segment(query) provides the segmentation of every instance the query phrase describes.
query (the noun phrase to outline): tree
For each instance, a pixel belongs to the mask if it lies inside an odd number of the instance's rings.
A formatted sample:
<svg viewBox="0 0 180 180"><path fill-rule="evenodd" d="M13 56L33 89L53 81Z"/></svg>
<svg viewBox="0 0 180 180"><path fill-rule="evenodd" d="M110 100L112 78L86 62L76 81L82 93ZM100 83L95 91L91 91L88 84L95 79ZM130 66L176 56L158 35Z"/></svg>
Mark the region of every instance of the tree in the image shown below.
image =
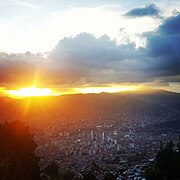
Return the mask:
<svg viewBox="0 0 180 180"><path fill-rule="evenodd" d="M104 180L116 180L117 178L110 172L106 173L106 174L104 178Z"/></svg>
<svg viewBox="0 0 180 180"><path fill-rule="evenodd" d="M89 171L85 173L83 177L83 180L96 180L96 176L94 175L92 171Z"/></svg>
<svg viewBox="0 0 180 180"><path fill-rule="evenodd" d="M159 170L161 176L164 177L172 177L174 174L174 154L173 149L174 145L172 141L171 141L168 143L167 144L163 150L159 151L156 158L157 160L157 166Z"/></svg>
<svg viewBox="0 0 180 180"><path fill-rule="evenodd" d="M179 175L180 165L180 152L175 150L174 149L174 145L172 141L170 141L166 146L157 153L156 160L156 165L153 167L152 167L146 171L146 177L148 180L155 179L159 180L168 179L166 180L180 179L180 173ZM178 143L177 146L178 148Z"/></svg>
<svg viewBox="0 0 180 180"><path fill-rule="evenodd" d="M54 162L50 164L44 169L45 174L51 177L57 177L59 175L58 172L58 165Z"/></svg>
<svg viewBox="0 0 180 180"><path fill-rule="evenodd" d="M70 171L66 171L63 176L64 178L64 180L67 180L65 179L70 180L75 180L75 174L74 173Z"/></svg>
<svg viewBox="0 0 180 180"><path fill-rule="evenodd" d="M0 179L5 180L39 180L40 178L39 159L35 154L35 150L37 146L37 145L34 141L32 134L30 132L28 127L24 125L24 123L20 121L13 121L15 122L6 123L2 125L0 125L0 141L1 145L0 146Z"/></svg>
<svg viewBox="0 0 180 180"><path fill-rule="evenodd" d="M145 173L145 175L147 179L148 180L162 180L162 177L161 179L160 174L158 168L154 168L156 167L152 168L154 167L147 169Z"/></svg>

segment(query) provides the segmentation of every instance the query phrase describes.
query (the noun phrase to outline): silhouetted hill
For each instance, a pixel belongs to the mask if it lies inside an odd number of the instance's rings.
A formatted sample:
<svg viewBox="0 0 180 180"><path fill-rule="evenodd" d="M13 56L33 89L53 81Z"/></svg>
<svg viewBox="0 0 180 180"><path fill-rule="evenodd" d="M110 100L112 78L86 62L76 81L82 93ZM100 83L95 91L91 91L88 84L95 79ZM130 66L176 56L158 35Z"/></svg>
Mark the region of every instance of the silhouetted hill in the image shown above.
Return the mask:
<svg viewBox="0 0 180 180"><path fill-rule="evenodd" d="M154 90L152 91L148 91L144 93L129 93L125 94L132 98L134 98L141 101L149 103L157 104L163 106L174 108L179 111L180 107L180 95L179 93L175 93L162 90Z"/></svg>
<svg viewBox="0 0 180 180"><path fill-rule="evenodd" d="M151 120L162 119L169 121L172 120L176 120L180 117L179 112L177 109L180 105L180 95L175 93L163 92L159 92L157 93L138 94L136 93L119 93L111 94L107 93L97 94L85 94L67 95L55 97L37 97L21 99L14 99L2 97L0 99L0 113L1 115L0 120L2 121L22 119L23 120L34 120L38 121L38 119L45 122L47 120L51 121L55 120L67 122L79 122L80 120L87 121L98 122L121 121L125 119L131 119L135 121L140 118L146 118Z"/></svg>

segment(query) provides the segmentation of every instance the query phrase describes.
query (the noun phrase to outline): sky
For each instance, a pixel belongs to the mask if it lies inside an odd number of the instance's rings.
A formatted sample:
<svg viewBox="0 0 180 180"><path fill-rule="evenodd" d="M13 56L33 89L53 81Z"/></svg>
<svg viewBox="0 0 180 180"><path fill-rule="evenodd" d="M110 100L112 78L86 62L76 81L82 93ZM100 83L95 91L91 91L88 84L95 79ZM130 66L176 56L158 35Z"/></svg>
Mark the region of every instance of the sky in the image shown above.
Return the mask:
<svg viewBox="0 0 180 180"><path fill-rule="evenodd" d="M78 0L69 0L65 1L59 0L0 0L0 90L9 89L34 85L42 87L48 87L69 92L73 89L97 87L103 89L126 86L149 86L155 88L160 88L176 92L180 92L180 12L180 0L134 0L130 1L118 0L103 0L99 1L95 0L88 1Z"/></svg>

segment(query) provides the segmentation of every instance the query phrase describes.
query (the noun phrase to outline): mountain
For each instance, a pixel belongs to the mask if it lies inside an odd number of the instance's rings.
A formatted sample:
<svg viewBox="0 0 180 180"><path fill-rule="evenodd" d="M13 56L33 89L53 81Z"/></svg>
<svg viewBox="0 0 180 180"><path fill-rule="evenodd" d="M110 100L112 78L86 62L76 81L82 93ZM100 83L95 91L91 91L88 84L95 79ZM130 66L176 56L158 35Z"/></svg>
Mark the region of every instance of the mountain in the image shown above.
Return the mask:
<svg viewBox="0 0 180 180"><path fill-rule="evenodd" d="M180 93L176 93L162 90L151 90L153 91L148 91L136 93L126 93L127 96L144 102L145 102L159 105L167 107L170 107L176 109L178 112L180 108Z"/></svg>
<svg viewBox="0 0 180 180"><path fill-rule="evenodd" d="M149 121L159 122L164 121L178 120L180 116L178 109L180 106L180 94L175 93L171 93L163 91L159 91L155 92L141 93L117 93L111 94L107 93L95 94L86 94L66 95L55 97L36 97L21 99L14 99L2 97L0 99L0 121L16 120L18 119L26 121L40 121L44 123L49 122L58 121L62 123L85 123L94 124L116 122L124 122L125 120L136 121L140 119L144 119L148 122Z"/></svg>

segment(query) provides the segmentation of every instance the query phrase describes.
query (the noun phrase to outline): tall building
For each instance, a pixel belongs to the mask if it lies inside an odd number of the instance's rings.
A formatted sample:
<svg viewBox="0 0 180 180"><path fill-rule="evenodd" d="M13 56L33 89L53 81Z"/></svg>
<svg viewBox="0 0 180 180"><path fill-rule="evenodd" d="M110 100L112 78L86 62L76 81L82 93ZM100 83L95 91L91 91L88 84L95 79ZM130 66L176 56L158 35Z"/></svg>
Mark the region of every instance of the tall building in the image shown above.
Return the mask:
<svg viewBox="0 0 180 180"><path fill-rule="evenodd" d="M90 136L92 141L93 141L94 137L93 130L91 130Z"/></svg>

